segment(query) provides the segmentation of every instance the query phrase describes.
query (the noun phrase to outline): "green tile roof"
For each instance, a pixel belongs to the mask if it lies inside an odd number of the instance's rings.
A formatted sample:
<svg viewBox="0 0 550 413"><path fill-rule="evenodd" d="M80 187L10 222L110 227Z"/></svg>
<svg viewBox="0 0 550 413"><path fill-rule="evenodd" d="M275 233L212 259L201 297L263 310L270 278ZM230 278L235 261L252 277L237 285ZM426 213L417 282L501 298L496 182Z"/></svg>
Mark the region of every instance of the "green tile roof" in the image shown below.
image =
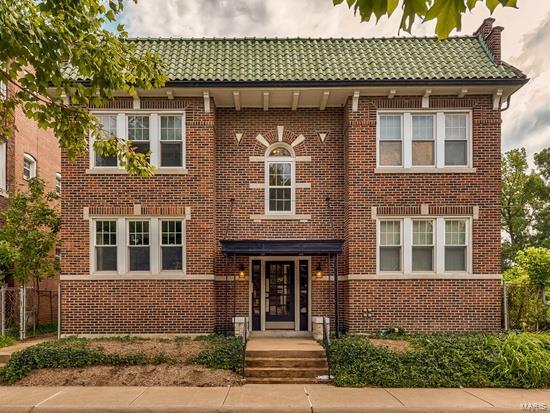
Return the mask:
<svg viewBox="0 0 550 413"><path fill-rule="evenodd" d="M193 82L326 82L355 81L449 80L483 79L508 80L524 78L523 74L508 64L497 65L485 44L479 37L452 37L444 41L433 38L310 39L301 38L283 39L242 38L238 39L184 39L180 38L148 39L129 39L131 43L135 44L138 52L149 51L157 53L165 64L170 81ZM79 79L73 71L72 78Z"/></svg>

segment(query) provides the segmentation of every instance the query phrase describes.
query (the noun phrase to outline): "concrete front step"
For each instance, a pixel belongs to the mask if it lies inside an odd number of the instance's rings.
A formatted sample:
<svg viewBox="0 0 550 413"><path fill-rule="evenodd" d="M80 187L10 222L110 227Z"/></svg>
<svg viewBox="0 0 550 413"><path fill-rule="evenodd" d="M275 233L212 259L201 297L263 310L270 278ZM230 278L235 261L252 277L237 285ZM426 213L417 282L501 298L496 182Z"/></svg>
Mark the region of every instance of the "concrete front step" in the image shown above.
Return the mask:
<svg viewBox="0 0 550 413"><path fill-rule="evenodd" d="M247 384L308 384L323 383L327 383L327 381L319 380L315 378L284 378L286 377L281 378L261 377L249 377L245 379Z"/></svg>
<svg viewBox="0 0 550 413"><path fill-rule="evenodd" d="M325 358L325 354L324 350L246 350L246 358L252 357L263 358L294 358L292 359L301 358Z"/></svg>
<svg viewBox="0 0 550 413"><path fill-rule="evenodd" d="M258 377L281 378L314 378L327 373L327 369L323 368L313 367L302 368L304 367L291 368L269 367L259 367L257 368L246 368L245 373L246 377Z"/></svg>
<svg viewBox="0 0 550 413"><path fill-rule="evenodd" d="M246 367L312 367L327 368L327 363L325 358L318 357L314 358L284 358L262 357L246 357Z"/></svg>

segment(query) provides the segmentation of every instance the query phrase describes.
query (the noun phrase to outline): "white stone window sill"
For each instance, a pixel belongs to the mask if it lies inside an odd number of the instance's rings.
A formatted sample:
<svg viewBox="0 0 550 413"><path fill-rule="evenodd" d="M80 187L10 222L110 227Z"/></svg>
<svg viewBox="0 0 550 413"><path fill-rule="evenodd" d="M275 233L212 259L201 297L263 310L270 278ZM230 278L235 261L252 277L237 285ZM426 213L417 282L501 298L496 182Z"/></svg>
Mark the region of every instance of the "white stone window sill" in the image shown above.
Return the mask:
<svg viewBox="0 0 550 413"><path fill-rule="evenodd" d="M378 167L373 171L377 174L404 174L427 173L439 174L452 173L476 173L478 169L467 167L446 167L442 168L428 167L414 167L410 168L392 167Z"/></svg>
<svg viewBox="0 0 550 413"><path fill-rule="evenodd" d="M97 168L86 169L86 173L94 175L95 174L99 175L104 174L115 174L126 175L127 171L123 168L107 167ZM184 168L173 168L165 167L163 168L157 168L154 173L154 175L181 175L188 174L188 169Z"/></svg>
<svg viewBox="0 0 550 413"><path fill-rule="evenodd" d="M297 220L303 222L307 221L311 219L311 214L260 214L254 215L250 215L250 219L255 221L270 220Z"/></svg>
<svg viewBox="0 0 550 413"><path fill-rule="evenodd" d="M0 189L0 197L7 198L9 198L9 194L2 189Z"/></svg>
<svg viewBox="0 0 550 413"><path fill-rule="evenodd" d="M63 281L90 280L104 281L115 280L214 280L214 275L187 274L183 272L162 272L158 274L142 273L143 274L134 273L123 274L109 273L103 273L75 275L61 275L60 278Z"/></svg>
<svg viewBox="0 0 550 413"><path fill-rule="evenodd" d="M348 279L357 280L399 280L422 279L426 280L435 279L449 280L458 279L500 279L502 278L501 274L473 274L464 272L460 273L442 273L420 274L415 274L413 273L407 274L391 272L386 273L368 274L352 274L348 275Z"/></svg>

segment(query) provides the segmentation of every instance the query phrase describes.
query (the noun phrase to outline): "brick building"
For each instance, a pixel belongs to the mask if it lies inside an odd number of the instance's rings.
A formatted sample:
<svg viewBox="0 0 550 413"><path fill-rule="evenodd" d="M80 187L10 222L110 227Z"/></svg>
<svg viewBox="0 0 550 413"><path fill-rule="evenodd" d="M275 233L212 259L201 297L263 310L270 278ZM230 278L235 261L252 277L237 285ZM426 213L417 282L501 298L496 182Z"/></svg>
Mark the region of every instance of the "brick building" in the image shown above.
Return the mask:
<svg viewBox="0 0 550 413"><path fill-rule="evenodd" d="M62 156L64 183L62 220L63 252L62 285L62 334L155 333L202 333L231 328L232 317L249 317L251 329L310 331L315 317L329 315L332 324L350 332L368 332L395 325L410 331L497 331L501 326L500 199L501 110L527 80L521 72L500 60L500 27L493 27L493 19L487 19L474 35L440 41L430 38L362 39L135 39L137 49L157 52L167 65L170 79L165 88L140 92L134 97L120 93L107 107L91 109L103 123L107 132L132 141L140 151L150 152L150 162L158 168L151 178L129 177L116 159L95 155L90 141L90 157L73 162Z"/></svg>
<svg viewBox="0 0 550 413"><path fill-rule="evenodd" d="M27 118L19 106L15 108L13 122L13 135L8 139L0 137L0 212L4 210L8 203L10 193L27 190L27 180L34 177L44 180L46 192L61 192L61 153L57 139L52 131L39 128L35 121ZM32 296L28 296L29 303L37 299L39 323L51 323L57 321L57 288L59 281L57 277L42 280L39 285L39 291ZM0 99L16 92L15 85L0 83ZM14 279L7 279L8 286L14 286Z"/></svg>

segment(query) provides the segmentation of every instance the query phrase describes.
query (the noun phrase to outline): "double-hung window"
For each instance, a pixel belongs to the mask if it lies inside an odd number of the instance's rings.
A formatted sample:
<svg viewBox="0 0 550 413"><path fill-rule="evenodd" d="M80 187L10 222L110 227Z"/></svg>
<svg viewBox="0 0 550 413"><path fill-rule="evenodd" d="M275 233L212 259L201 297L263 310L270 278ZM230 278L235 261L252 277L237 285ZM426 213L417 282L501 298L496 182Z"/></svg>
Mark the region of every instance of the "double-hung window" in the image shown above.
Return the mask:
<svg viewBox="0 0 550 413"><path fill-rule="evenodd" d="M141 277L156 276L162 276L177 277L185 274L185 219L181 217L119 217L115 218L93 218L90 224L90 271L99 275L112 275L112 274Z"/></svg>
<svg viewBox="0 0 550 413"><path fill-rule="evenodd" d="M160 115L160 167L183 167L183 116L179 115Z"/></svg>
<svg viewBox="0 0 550 413"><path fill-rule="evenodd" d="M25 180L28 180L37 176L37 165L36 161L34 157L28 154L24 154L23 165L23 176Z"/></svg>
<svg viewBox="0 0 550 413"><path fill-rule="evenodd" d="M424 275L463 273L469 273L471 250L469 231L470 225L470 218L460 218L434 217L430 218L418 217L404 217L399 219L393 218L382 218L378 220L378 272L383 273L401 273L407 275Z"/></svg>
<svg viewBox="0 0 550 413"><path fill-rule="evenodd" d="M129 115L127 118L127 129L128 139L136 149L136 152L144 154L149 154L151 149L150 136L150 126L149 128L150 119L149 115Z"/></svg>
<svg viewBox="0 0 550 413"><path fill-rule="evenodd" d="M471 157L472 145L470 112L449 110L437 111L410 110L398 113L394 111L388 112L383 111L378 114L377 135L377 165L381 168L380 172L392 172L397 171L401 168L412 171L427 172L454 168L466 171L471 165Z"/></svg>
<svg viewBox="0 0 550 413"><path fill-rule="evenodd" d="M402 125L403 121L403 115L398 114L379 115L379 164L382 166L402 166L403 158L403 129Z"/></svg>
<svg viewBox="0 0 550 413"><path fill-rule="evenodd" d="M449 219L445 221L445 271L450 272L456 271L459 272L463 272L467 270L467 221L462 219Z"/></svg>
<svg viewBox="0 0 550 413"><path fill-rule="evenodd" d="M97 118L102 126L102 131L105 139L109 139L117 135L117 115L98 115ZM105 155L95 152L95 167L117 167L118 163L116 154L109 155Z"/></svg>
<svg viewBox="0 0 550 413"><path fill-rule="evenodd" d="M148 161L162 173L185 173L185 113L155 112L148 113L140 112L131 112L129 113L98 113L96 116L103 126L105 138L115 136L120 140L129 141L136 152L146 155ZM91 167L100 168L118 168L120 164L115 156L104 156L94 151L92 146L93 160Z"/></svg>
<svg viewBox="0 0 550 413"><path fill-rule="evenodd" d="M434 222L431 220L412 220L412 271L421 271L430 272L434 271Z"/></svg>
<svg viewBox="0 0 550 413"><path fill-rule="evenodd" d="M466 166L468 163L468 132L469 128L468 123L468 115L463 113L445 113L445 166Z"/></svg>
<svg viewBox="0 0 550 413"><path fill-rule="evenodd" d="M183 224L181 220L163 220L161 223L161 270L164 271L183 270Z"/></svg>
<svg viewBox="0 0 550 413"><path fill-rule="evenodd" d="M61 174L60 173L56 173L55 176L55 191L57 194L61 194L62 186Z"/></svg>
<svg viewBox="0 0 550 413"><path fill-rule="evenodd" d="M95 271L101 272L102 271L117 271L117 224L116 220L97 220L95 223L95 238L94 236L95 244Z"/></svg>
<svg viewBox="0 0 550 413"><path fill-rule="evenodd" d="M140 220L136 221L132 220L128 222L128 243L129 271L150 271L150 246L149 225L149 221Z"/></svg>
<svg viewBox="0 0 550 413"><path fill-rule="evenodd" d="M294 197L295 193L294 184L294 157L290 148L286 146L279 145L268 151L266 159L266 212L279 214L282 213L294 213Z"/></svg>
<svg viewBox="0 0 550 413"><path fill-rule="evenodd" d="M402 270L402 251L401 220L382 220L379 224L379 267L380 271L385 271L398 272Z"/></svg>
<svg viewBox="0 0 550 413"><path fill-rule="evenodd" d="M435 166L435 140L434 115L415 115L412 116L412 166Z"/></svg>

